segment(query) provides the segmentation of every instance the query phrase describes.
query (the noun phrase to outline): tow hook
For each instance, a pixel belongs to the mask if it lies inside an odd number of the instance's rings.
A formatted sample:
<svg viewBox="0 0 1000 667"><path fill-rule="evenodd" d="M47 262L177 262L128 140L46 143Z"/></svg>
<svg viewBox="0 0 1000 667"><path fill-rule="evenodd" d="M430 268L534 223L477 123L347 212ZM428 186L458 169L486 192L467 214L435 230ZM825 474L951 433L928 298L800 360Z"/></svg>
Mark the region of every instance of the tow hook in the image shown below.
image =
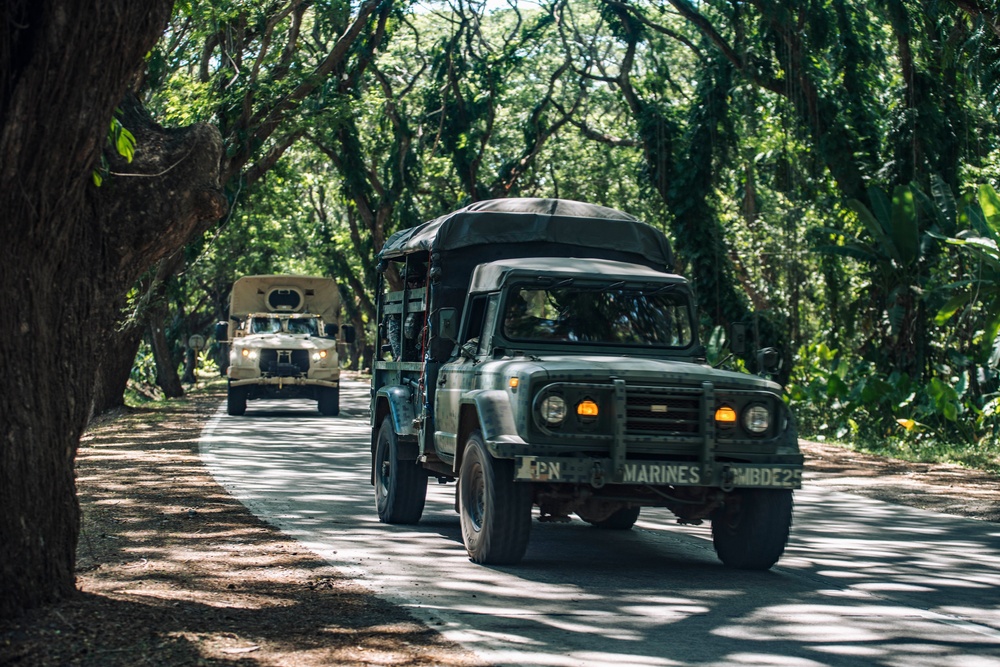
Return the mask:
<svg viewBox="0 0 1000 667"><path fill-rule="evenodd" d="M720 487L722 491L728 492L733 491L735 479L735 473L730 466L724 466L721 471L720 476Z"/></svg>
<svg viewBox="0 0 1000 667"><path fill-rule="evenodd" d="M605 478L602 465L599 462L594 464L591 476L591 480L590 482L593 487L598 489L603 487L605 484Z"/></svg>

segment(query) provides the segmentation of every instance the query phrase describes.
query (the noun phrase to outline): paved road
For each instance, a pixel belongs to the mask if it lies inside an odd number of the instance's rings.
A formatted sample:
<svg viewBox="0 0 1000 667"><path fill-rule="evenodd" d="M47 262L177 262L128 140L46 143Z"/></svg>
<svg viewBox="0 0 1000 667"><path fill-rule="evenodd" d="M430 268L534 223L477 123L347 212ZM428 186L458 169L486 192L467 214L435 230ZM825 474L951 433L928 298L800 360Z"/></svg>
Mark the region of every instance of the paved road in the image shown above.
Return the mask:
<svg viewBox="0 0 1000 667"><path fill-rule="evenodd" d="M809 667L824 665L882 665L904 667L1000 667L1000 525L956 518L815 488L797 492L793 533L784 557L770 573L727 571L716 560L706 527L677 527L668 511L645 510L634 530L623 534L597 530L579 521L568 524L535 524L526 558L519 566L485 567L469 563L462 545L453 485L430 485L424 519L414 528L379 524L369 477L368 385L348 383L342 391L343 412L336 418L319 417L313 401L252 401L245 417L227 417L221 409L202 435L202 455L218 480L255 513L292 536L378 593L410 609L413 615L497 665L586 665L697 666L734 665Z"/></svg>

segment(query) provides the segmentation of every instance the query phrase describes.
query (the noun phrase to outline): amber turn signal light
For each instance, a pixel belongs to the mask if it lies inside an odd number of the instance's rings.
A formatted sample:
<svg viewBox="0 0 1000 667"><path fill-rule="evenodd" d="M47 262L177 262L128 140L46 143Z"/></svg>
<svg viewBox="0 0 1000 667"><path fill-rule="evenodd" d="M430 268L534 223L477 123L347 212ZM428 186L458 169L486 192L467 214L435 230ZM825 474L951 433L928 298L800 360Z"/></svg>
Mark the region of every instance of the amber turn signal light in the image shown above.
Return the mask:
<svg viewBox="0 0 1000 667"><path fill-rule="evenodd" d="M737 420L737 416L736 412L733 408L726 406L722 406L715 411L715 420L719 422L727 423L735 423Z"/></svg>

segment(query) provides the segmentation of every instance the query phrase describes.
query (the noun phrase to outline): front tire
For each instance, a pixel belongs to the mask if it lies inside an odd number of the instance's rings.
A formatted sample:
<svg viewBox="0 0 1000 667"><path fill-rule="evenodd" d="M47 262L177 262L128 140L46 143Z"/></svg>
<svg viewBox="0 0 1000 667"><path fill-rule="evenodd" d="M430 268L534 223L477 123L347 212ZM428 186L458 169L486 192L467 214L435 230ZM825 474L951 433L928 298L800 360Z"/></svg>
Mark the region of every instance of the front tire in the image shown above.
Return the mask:
<svg viewBox="0 0 1000 667"><path fill-rule="evenodd" d="M339 388L323 387L319 389L317 401L319 413L325 416L335 416L339 415Z"/></svg>
<svg viewBox="0 0 1000 667"><path fill-rule="evenodd" d="M712 514L711 523L713 541L718 558L728 567L746 570L767 570L775 564L782 554L787 543L792 519L793 499L791 490L769 489L746 489Z"/></svg>
<svg viewBox="0 0 1000 667"><path fill-rule="evenodd" d="M391 524L415 524L420 520L425 503L428 478L426 472L413 460L399 460L399 441L390 418L386 417L383 421L378 433L374 462L374 474L377 512L381 522Z"/></svg>
<svg viewBox="0 0 1000 667"><path fill-rule="evenodd" d="M469 437L464 452L459 476L458 495L463 540L471 561L482 564L515 564L524 557L530 533L532 504L529 486L514 481L514 461L493 458L488 451L480 433L475 430Z"/></svg>
<svg viewBox="0 0 1000 667"><path fill-rule="evenodd" d="M243 387L234 387L230 385L227 392L227 414L231 416L241 416L245 414L247 407L247 389Z"/></svg>

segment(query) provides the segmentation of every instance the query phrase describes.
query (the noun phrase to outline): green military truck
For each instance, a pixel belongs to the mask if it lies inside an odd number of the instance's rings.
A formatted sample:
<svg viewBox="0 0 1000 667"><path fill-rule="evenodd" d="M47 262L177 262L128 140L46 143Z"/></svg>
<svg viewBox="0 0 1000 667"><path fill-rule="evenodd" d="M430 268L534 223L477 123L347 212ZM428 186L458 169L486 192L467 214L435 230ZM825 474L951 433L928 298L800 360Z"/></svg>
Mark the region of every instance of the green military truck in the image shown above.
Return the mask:
<svg viewBox="0 0 1000 667"><path fill-rule="evenodd" d="M215 338L228 349L228 378L227 409L228 415L239 416L246 412L248 400L263 398L303 398L314 399L321 414L331 416L339 415L339 373L338 336L346 343L353 342L353 326L339 326L340 293L334 279L315 276L283 275L243 276L234 283L230 300L230 321L218 323Z"/></svg>
<svg viewBox="0 0 1000 667"><path fill-rule="evenodd" d="M465 546L473 562L496 564L518 563L526 551L535 505L540 521L569 521L572 514L600 529L627 530L636 522L642 507L666 507L687 525L710 519L715 550L725 565L746 569L770 569L785 549L791 523L794 489L800 488L803 464L793 419L781 397L781 386L765 378L712 368L697 337L697 319L689 281L673 273L670 243L660 231L620 211L578 202L550 199L502 199L482 202L391 236L380 253L378 290L379 354L373 369L371 415L372 481L381 522L415 524L423 513L428 478L458 482L456 500Z"/></svg>

